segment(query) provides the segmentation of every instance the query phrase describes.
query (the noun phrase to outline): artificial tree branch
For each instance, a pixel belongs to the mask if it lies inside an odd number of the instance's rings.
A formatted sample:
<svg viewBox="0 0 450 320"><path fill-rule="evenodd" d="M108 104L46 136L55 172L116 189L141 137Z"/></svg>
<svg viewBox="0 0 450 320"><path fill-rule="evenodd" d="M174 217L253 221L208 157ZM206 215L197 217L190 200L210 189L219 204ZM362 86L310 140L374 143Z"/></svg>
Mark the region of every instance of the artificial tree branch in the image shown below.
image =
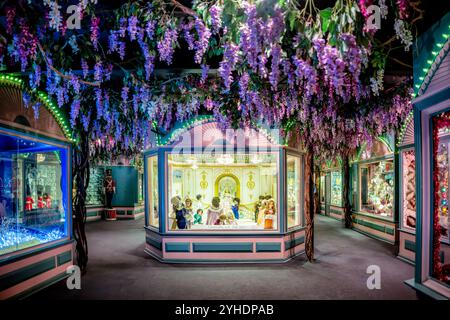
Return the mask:
<svg viewBox="0 0 450 320"><path fill-rule="evenodd" d="M46 64L50 69L61 77L68 80L71 80L75 77L72 75L67 75L63 73L57 69L49 62L44 50L42 46L38 40L37 45L42 56ZM86 85L98 87L100 86L100 82L91 82L78 79L78 83L79 82Z"/></svg>
<svg viewBox="0 0 450 320"><path fill-rule="evenodd" d="M171 2L175 7L179 9L184 13L188 15L190 15L194 17L197 17L197 15L195 11L190 8L186 7L176 0L171 0Z"/></svg>

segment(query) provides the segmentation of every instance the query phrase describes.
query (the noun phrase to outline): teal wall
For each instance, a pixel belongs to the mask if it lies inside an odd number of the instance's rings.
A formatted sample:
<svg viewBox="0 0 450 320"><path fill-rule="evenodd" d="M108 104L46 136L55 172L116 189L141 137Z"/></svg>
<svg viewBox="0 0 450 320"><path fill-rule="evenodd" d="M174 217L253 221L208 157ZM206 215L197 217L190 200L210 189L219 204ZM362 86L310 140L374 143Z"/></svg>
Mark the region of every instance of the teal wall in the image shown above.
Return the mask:
<svg viewBox="0 0 450 320"><path fill-rule="evenodd" d="M113 198L112 205L113 207L118 206L134 206L138 201L138 172L135 167L129 166L111 166L113 178L116 184L116 192Z"/></svg>

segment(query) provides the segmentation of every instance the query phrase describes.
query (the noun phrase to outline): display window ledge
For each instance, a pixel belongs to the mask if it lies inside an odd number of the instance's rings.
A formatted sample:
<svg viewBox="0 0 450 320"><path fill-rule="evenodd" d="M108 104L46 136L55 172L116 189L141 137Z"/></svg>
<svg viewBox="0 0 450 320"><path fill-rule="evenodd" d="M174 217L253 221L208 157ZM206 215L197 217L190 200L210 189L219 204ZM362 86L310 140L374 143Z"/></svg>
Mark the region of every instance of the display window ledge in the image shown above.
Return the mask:
<svg viewBox="0 0 450 320"><path fill-rule="evenodd" d="M409 286L415 290L432 298L436 300L450 300L450 289L444 287L440 284L435 281L436 280L429 279L422 283L416 282L414 278L406 281L404 283ZM448 291L445 293L443 292Z"/></svg>
<svg viewBox="0 0 450 320"><path fill-rule="evenodd" d="M410 229L402 227L397 229L399 230L398 231L406 233L413 235L414 235L416 234L415 230Z"/></svg>
<svg viewBox="0 0 450 320"><path fill-rule="evenodd" d="M381 221L393 223L394 224L395 222L393 217L391 218L387 218L378 216L367 212L357 211L352 211L352 214L359 215L367 217L376 219Z"/></svg>
<svg viewBox="0 0 450 320"><path fill-rule="evenodd" d="M0 256L0 267L17 261L22 260L35 255L48 251L52 250L59 247L74 243L76 241L67 237L63 239L57 240L47 243L25 249L19 251L13 252L10 254L5 255L5 257Z"/></svg>
<svg viewBox="0 0 450 320"><path fill-rule="evenodd" d="M415 266L415 261L412 260L400 255L399 255L396 257L400 260L413 266Z"/></svg>
<svg viewBox="0 0 450 320"><path fill-rule="evenodd" d="M241 231L230 232L230 231L223 232L222 230L217 230L217 232L188 232L182 231L161 233L157 228L150 226L144 226L144 228L148 230L156 233L161 236L168 237L175 237L190 236L194 237L196 236L200 237L205 236L212 237L210 236L225 237L231 237L238 236L245 237L249 236L260 237L277 237L291 234L292 233L305 230L307 228L304 226L295 227L289 228L287 232L275 232L271 231L263 232L265 231L249 233L251 232L246 233Z"/></svg>

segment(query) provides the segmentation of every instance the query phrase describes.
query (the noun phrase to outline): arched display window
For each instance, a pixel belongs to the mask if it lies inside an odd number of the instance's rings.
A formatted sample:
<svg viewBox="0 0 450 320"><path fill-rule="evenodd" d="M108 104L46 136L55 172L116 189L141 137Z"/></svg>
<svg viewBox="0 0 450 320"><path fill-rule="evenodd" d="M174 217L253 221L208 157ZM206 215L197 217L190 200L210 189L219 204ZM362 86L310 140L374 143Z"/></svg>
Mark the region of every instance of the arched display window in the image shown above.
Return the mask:
<svg viewBox="0 0 450 320"><path fill-rule="evenodd" d="M146 221L147 241L146 251L162 261L187 261L208 260L235 261L262 260L283 261L303 251L304 234L303 227L303 157L299 148L280 143L275 130L252 128L222 130L214 118L207 117L192 121L188 126L176 128L165 136L158 138L159 147L144 152Z"/></svg>

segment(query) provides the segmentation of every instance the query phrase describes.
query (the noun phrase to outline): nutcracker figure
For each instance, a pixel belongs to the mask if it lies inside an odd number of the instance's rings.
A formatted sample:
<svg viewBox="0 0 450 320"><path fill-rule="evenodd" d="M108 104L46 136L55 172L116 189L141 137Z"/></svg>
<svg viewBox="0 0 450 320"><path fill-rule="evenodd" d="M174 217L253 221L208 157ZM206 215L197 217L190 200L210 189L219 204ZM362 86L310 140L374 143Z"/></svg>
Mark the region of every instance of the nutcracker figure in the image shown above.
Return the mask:
<svg viewBox="0 0 450 320"><path fill-rule="evenodd" d="M32 209L32 208L34 201L32 197L30 196L32 195L27 195L25 199L25 210L27 211L31 211Z"/></svg>
<svg viewBox="0 0 450 320"><path fill-rule="evenodd" d="M44 199L46 208L51 208L52 206L52 200L50 195L46 193L44 195Z"/></svg>
<svg viewBox="0 0 450 320"><path fill-rule="evenodd" d="M37 202L37 206L39 209L43 209L45 207L44 204L43 196L39 193L38 196Z"/></svg>
<svg viewBox="0 0 450 320"><path fill-rule="evenodd" d="M106 197L106 207L111 209L112 207L112 201L114 194L116 191L115 181L113 179L112 175L112 171L113 170L109 169L106 172L106 176L104 180L104 190Z"/></svg>

